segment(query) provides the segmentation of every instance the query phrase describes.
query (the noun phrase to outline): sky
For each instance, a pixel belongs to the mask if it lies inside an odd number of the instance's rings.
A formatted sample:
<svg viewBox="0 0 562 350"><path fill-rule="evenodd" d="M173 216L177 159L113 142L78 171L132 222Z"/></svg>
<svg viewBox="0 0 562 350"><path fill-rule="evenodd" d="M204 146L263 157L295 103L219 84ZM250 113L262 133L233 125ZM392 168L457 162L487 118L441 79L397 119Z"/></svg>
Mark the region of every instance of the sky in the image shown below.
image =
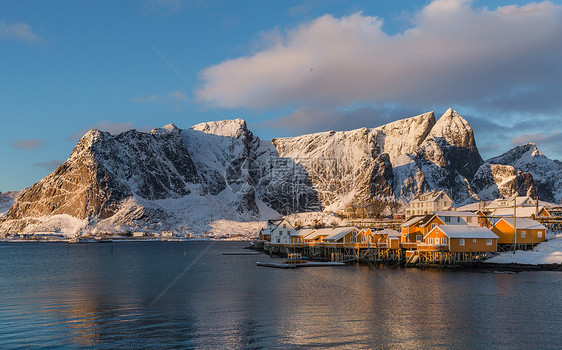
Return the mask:
<svg viewBox="0 0 562 350"><path fill-rule="evenodd" d="M80 137L91 128L117 133L133 128L144 131L172 123L183 129L204 121L244 118L255 135L263 139L301 135L305 133L379 126L392 121L434 110L437 118L451 106L472 125L477 145L484 159L500 154L518 145L533 141L548 158L562 159L562 1L534 2L511 0L358 1L328 0L273 1L171 0L102 1L4 1L0 3L0 192L19 190L34 184L61 164L70 154Z"/></svg>

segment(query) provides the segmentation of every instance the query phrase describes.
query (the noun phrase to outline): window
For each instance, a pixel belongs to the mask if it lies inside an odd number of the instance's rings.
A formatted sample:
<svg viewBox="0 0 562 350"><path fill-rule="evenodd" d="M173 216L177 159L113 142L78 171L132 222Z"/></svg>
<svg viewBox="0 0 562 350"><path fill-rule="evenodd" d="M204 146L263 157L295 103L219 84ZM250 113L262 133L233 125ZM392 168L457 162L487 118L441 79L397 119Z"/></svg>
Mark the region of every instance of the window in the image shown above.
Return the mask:
<svg viewBox="0 0 562 350"><path fill-rule="evenodd" d="M492 239L486 239L486 244L487 246L491 246L492 244Z"/></svg>
<svg viewBox="0 0 562 350"><path fill-rule="evenodd" d="M416 242L421 242L422 238L422 236L420 235L416 235Z"/></svg>
<svg viewBox="0 0 562 350"><path fill-rule="evenodd" d="M460 217L455 218L457 219L457 222L460 222Z"/></svg>
<svg viewBox="0 0 562 350"><path fill-rule="evenodd" d="M537 237L540 238L542 238L543 234L543 232L542 231L538 231L537 233Z"/></svg>
<svg viewBox="0 0 562 350"><path fill-rule="evenodd" d="M438 226L438 224L437 223L433 223L431 226L432 229Z"/></svg>
<svg viewBox="0 0 562 350"><path fill-rule="evenodd" d="M365 241L365 237L363 236L361 236L361 243L364 243Z"/></svg>
<svg viewBox="0 0 562 350"><path fill-rule="evenodd" d="M476 243L477 241L477 239L475 238L473 238L473 243Z"/></svg>
<svg viewBox="0 0 562 350"><path fill-rule="evenodd" d="M440 244L440 239L441 238L437 237L435 239L435 244L438 245Z"/></svg>
<svg viewBox="0 0 562 350"><path fill-rule="evenodd" d="M449 217L444 217L444 221L445 223L449 223L451 220L451 218Z"/></svg>
<svg viewBox="0 0 562 350"><path fill-rule="evenodd" d="M280 230L279 233L280 237L281 236L283 235L283 231Z"/></svg>
<svg viewBox="0 0 562 350"><path fill-rule="evenodd" d="M464 246L465 245L465 241L464 238L460 238L462 239L459 239L459 244L460 246Z"/></svg>
<svg viewBox="0 0 562 350"><path fill-rule="evenodd" d="M280 239L278 237L277 239L277 243L280 243Z"/></svg>
<svg viewBox="0 0 562 350"><path fill-rule="evenodd" d="M428 244L433 244L433 238L431 237L429 238L428 239Z"/></svg>
<svg viewBox="0 0 562 350"><path fill-rule="evenodd" d="M447 244L447 238L446 237L442 237L441 240L442 244L445 245Z"/></svg>
<svg viewBox="0 0 562 350"><path fill-rule="evenodd" d="M520 234L521 238L525 238L526 236L526 231L520 231Z"/></svg>
<svg viewBox="0 0 562 350"><path fill-rule="evenodd" d="M286 224L283 224L283 228L286 228Z"/></svg>

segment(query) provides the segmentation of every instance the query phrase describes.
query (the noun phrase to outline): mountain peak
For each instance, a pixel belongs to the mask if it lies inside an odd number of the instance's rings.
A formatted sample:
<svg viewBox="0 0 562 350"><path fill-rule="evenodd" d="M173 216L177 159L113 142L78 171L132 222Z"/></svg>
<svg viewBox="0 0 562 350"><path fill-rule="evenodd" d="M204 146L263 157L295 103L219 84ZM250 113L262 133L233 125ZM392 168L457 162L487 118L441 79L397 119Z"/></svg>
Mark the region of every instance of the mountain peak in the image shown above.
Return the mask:
<svg viewBox="0 0 562 350"><path fill-rule="evenodd" d="M513 165L516 163L520 163L522 162L527 163L536 157L542 158L545 157L541 151L538 148L535 143L530 142L526 144L517 146L509 150L501 155L496 157L491 158L486 162L493 164L504 164Z"/></svg>
<svg viewBox="0 0 562 350"><path fill-rule="evenodd" d="M149 132L154 135L170 134L174 133L178 133L181 131L175 124L171 123L159 128L153 129L153 130Z"/></svg>
<svg viewBox="0 0 562 350"><path fill-rule="evenodd" d="M214 134L219 136L234 137L236 138L244 135L249 132L245 120L239 118L235 119L218 121L205 122L192 126L190 129L203 132L209 134Z"/></svg>
<svg viewBox="0 0 562 350"><path fill-rule="evenodd" d="M435 124L430 133L430 136L436 139L440 139L454 146L476 150L476 146L472 129L467 121L451 108L449 108Z"/></svg>

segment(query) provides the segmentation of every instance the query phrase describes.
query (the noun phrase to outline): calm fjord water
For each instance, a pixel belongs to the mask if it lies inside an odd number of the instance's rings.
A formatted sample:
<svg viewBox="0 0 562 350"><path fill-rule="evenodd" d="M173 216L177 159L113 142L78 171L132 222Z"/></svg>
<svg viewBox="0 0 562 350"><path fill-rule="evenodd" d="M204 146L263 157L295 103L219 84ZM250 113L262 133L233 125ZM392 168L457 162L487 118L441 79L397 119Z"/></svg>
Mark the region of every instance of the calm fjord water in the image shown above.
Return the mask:
<svg viewBox="0 0 562 350"><path fill-rule="evenodd" d="M328 267L285 270L257 267L254 262L268 260L267 256L223 256L221 252L241 249L247 242L217 242L151 307L151 303L211 242L142 242L74 245L38 243L0 244L0 348L36 347L69 348L202 348L215 349L304 348L386 348L401 349L424 348L502 348L515 349L558 348L562 347L562 274L557 272L531 272L508 274L390 268L373 269L365 266Z"/></svg>

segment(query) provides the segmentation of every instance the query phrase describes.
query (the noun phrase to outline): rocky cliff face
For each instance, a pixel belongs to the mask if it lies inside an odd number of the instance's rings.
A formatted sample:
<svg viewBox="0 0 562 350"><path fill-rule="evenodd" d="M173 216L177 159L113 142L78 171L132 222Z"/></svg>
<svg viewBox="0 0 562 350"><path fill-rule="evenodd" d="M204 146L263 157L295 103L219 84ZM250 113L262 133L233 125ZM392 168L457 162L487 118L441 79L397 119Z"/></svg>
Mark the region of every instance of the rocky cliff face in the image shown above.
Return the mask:
<svg viewBox="0 0 562 350"><path fill-rule="evenodd" d="M514 194L537 196L542 200L554 202L559 202L562 198L562 164L556 160L550 160L540 152L533 142L522 146L518 146L499 156L489 159L479 169L473 180L473 185L481 198L487 200L497 198L501 196L510 196Z"/></svg>
<svg viewBox="0 0 562 350"><path fill-rule="evenodd" d="M5 231L20 231L41 218L57 215L68 215L78 219L101 220L114 216L121 208L121 202L133 196L147 200L182 197L190 193L189 185L200 181L197 172L189 154L179 134L179 130L172 125L149 133L143 133L133 130L114 136L98 130L92 130L82 137L66 162L62 164L52 173L22 193L6 215L2 226ZM128 216L129 220L143 219L146 215L145 210L133 207Z"/></svg>
<svg viewBox="0 0 562 350"><path fill-rule="evenodd" d="M542 200L559 200L562 195L562 172L560 163L546 158L532 145L522 146L484 163L475 144L473 131L465 120L450 108L438 121L432 112L401 120L379 127L340 132L331 131L264 142L253 135L242 119L203 123L184 130L171 125L145 133L132 130L115 136L93 129L81 139L66 162L45 178L23 192L0 222L0 234L39 230L85 232L101 232L168 229L183 232L204 232L213 220L230 219L243 221L264 219L274 215L308 211L340 210L351 204L362 205L377 197L405 201L420 192L435 189L448 191L458 205L479 199L489 199L518 192L522 194L538 190Z"/></svg>

